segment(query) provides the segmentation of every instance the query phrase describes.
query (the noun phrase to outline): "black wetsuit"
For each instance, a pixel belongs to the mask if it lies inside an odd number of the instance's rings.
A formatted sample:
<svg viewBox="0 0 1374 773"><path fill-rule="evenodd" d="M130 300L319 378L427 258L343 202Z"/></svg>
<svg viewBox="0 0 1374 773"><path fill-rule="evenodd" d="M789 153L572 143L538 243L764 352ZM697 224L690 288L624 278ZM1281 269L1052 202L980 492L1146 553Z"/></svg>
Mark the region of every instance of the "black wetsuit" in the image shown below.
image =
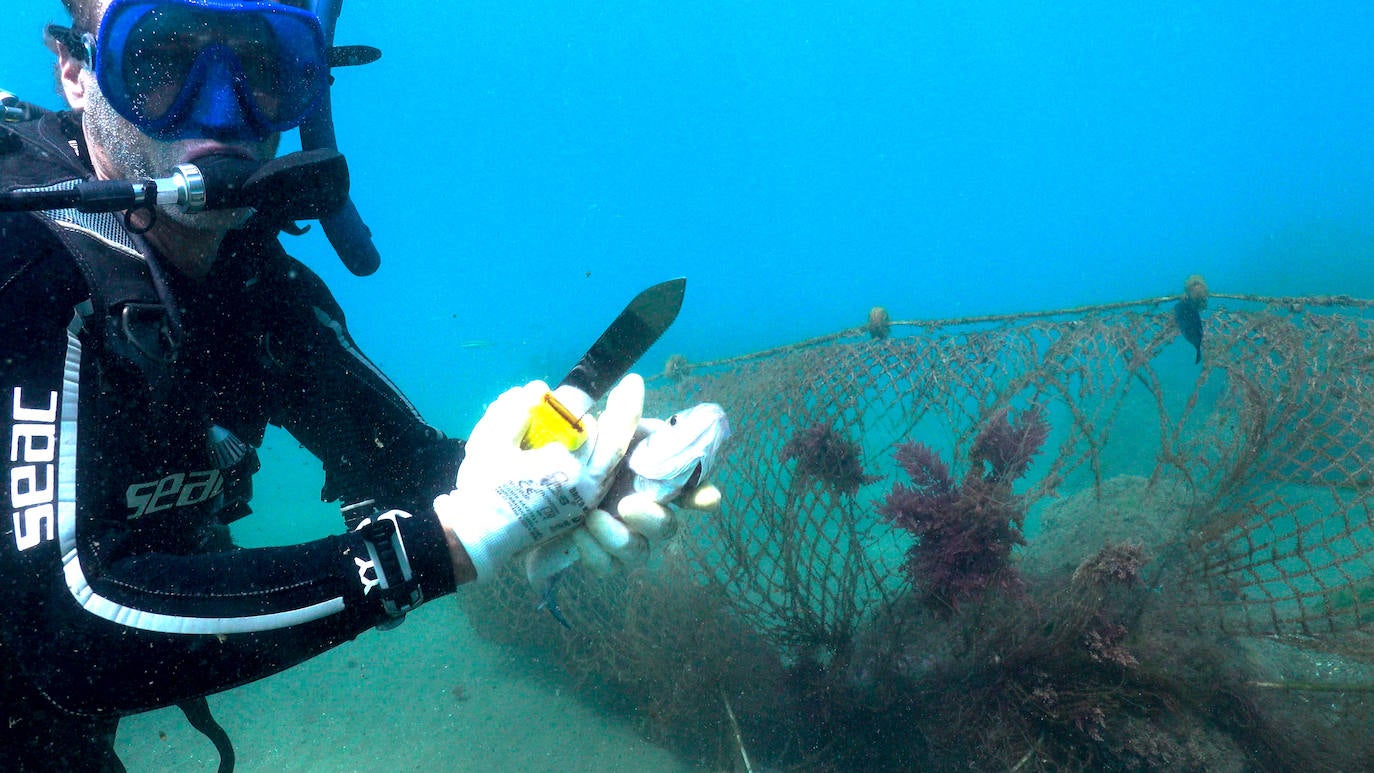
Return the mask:
<svg viewBox="0 0 1374 773"><path fill-rule="evenodd" d="M276 228L256 227L230 232L209 279L197 284L149 266L149 248L114 216L67 212L0 214L0 383L8 481L0 537L0 765L5 769L120 769L110 747L117 718L239 685L287 668L391 619L381 604L372 552L359 531L287 548L235 549L224 523L245 513L248 485L267 423L282 426L324 462L326 500L376 500L376 513L389 511L425 601L454 590L451 561L431 500L451 487L463 447L432 428L352 344L335 301L320 280L278 246ZM53 113L8 131L24 141L3 143L0 182L8 191L88 175L75 116Z"/></svg>

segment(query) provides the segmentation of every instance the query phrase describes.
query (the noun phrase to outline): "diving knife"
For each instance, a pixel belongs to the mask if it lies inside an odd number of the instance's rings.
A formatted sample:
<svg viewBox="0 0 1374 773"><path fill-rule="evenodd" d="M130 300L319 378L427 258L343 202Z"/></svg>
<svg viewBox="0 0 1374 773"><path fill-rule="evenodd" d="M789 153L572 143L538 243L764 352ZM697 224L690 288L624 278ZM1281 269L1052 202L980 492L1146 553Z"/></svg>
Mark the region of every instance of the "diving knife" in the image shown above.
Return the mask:
<svg viewBox="0 0 1374 773"><path fill-rule="evenodd" d="M532 413L530 426L522 446L532 449L555 441L575 450L585 439L581 418L634 365L674 322L681 308L685 293L686 278L680 277L656 284L640 292L608 327L552 392L548 393Z"/></svg>

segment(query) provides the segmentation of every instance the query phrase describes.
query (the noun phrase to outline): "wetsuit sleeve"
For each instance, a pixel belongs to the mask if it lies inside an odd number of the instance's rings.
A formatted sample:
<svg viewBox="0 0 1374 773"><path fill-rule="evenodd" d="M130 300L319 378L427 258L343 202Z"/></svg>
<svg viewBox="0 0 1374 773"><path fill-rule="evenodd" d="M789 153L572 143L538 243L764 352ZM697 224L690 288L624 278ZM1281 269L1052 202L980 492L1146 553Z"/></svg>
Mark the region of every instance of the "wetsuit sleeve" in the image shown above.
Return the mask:
<svg viewBox="0 0 1374 773"><path fill-rule="evenodd" d="M126 502L106 492L98 478L117 461L102 457L102 444L90 442L102 430L82 414L80 394L100 386L81 354L82 338L72 328L73 307L85 297L83 277L48 229L21 228L21 221L6 215L0 223L0 385L8 477L0 519L0 648L8 678L23 678L64 710L87 714L133 713L249 682L301 662L388 619L377 598L373 556L359 534L351 533L294 546L258 549L167 550L125 522ZM415 512L396 516L397 529L427 600L454 589L444 536L431 513Z"/></svg>
<svg viewBox="0 0 1374 773"><path fill-rule="evenodd" d="M428 509L435 497L453 488L464 445L429 425L399 389L361 352L347 330L343 313L322 281L301 264L292 261L285 270L279 270L273 296L292 300L274 315L284 328L277 339L283 343L273 352L283 360L292 387L284 391L273 421L286 429L323 462L326 477L322 499L347 503L366 498L411 510Z"/></svg>

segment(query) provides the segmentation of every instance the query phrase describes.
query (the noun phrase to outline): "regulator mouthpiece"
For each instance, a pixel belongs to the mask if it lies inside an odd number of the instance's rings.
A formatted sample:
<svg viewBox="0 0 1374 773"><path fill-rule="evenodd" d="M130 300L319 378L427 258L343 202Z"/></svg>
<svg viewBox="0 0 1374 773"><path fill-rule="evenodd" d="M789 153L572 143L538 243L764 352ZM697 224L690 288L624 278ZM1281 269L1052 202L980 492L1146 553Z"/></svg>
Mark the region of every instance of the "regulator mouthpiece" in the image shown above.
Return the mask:
<svg viewBox="0 0 1374 773"><path fill-rule="evenodd" d="M190 211L227 209L249 207L282 220L310 220L323 218L337 211L348 198L349 177L345 158L338 152L329 148L287 154L262 164L235 156L213 155L197 159L196 163L180 165L173 178L177 188L186 187L189 199L181 203ZM199 203L194 195L195 185L182 185L181 180L193 183L197 176L201 178Z"/></svg>

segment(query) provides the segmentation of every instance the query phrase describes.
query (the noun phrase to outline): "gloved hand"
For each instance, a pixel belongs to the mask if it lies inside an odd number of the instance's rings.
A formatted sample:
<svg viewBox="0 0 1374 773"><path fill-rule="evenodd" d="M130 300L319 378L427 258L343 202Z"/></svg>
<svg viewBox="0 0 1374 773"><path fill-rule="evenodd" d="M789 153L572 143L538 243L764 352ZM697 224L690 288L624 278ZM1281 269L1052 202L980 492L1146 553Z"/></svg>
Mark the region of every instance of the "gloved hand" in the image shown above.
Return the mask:
<svg viewBox="0 0 1374 773"><path fill-rule="evenodd" d="M677 527L674 508L678 506L696 510L714 510L719 506L720 491L705 481L716 465L720 448L729 435L729 424L722 409L714 403L699 404L666 420L646 419L640 423L629 458L600 507L589 513L583 526L531 551L526 558L526 576L538 588L547 585L553 578L579 560L596 574L605 575L646 560L651 546L672 536Z"/></svg>
<svg viewBox="0 0 1374 773"><path fill-rule="evenodd" d="M522 450L532 411L550 390L539 380L507 391L491 404L471 433L453 491L435 499L434 508L442 524L461 544L476 571L478 581L489 579L500 566L520 551L563 534L581 524L588 513L605 495L632 439L641 416L644 392L642 379L632 374L621 381L608 395L606 409L597 417L583 417L588 439L574 453L558 443Z"/></svg>

